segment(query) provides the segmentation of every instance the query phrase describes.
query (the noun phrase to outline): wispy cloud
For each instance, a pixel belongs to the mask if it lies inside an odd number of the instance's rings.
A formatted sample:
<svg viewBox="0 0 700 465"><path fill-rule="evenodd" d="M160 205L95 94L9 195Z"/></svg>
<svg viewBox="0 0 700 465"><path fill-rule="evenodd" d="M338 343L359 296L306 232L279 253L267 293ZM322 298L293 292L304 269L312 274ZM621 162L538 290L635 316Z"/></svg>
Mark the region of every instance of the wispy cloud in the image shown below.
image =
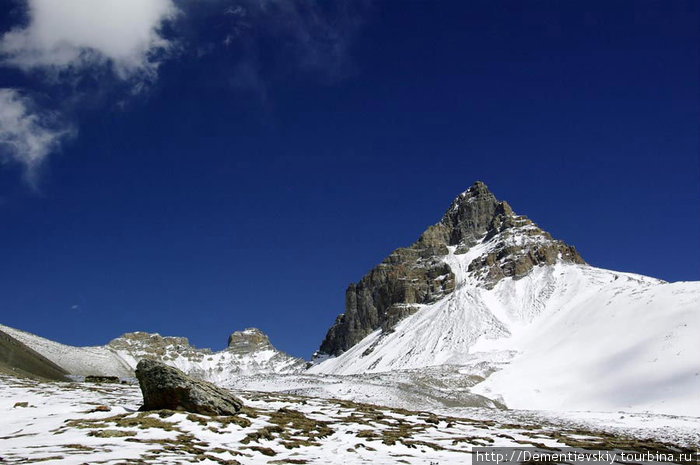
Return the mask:
<svg viewBox="0 0 700 465"><path fill-rule="evenodd" d="M341 79L351 70L348 49L360 29L371 3L366 0L358 0L347 2L327 2L316 0L268 0L263 2L253 2L260 7L256 14L269 17L270 31L281 36L286 36L291 45L287 52L291 52L298 65L304 70L319 73L327 79Z"/></svg>
<svg viewBox="0 0 700 465"><path fill-rule="evenodd" d="M178 11L171 0L27 0L28 25L8 31L0 40L0 52L5 63L27 71L39 70L57 73L69 71L81 72L88 67L105 65L112 67L117 76L124 79L136 76L142 79L153 79L162 54L172 47L172 43L165 39L160 32L164 22L174 18Z"/></svg>
<svg viewBox="0 0 700 465"><path fill-rule="evenodd" d="M39 109L30 98L21 94L17 89L0 89L0 159L3 163L14 162L21 164L24 170L25 180L36 189L38 172L48 155L60 146L61 141L76 134L74 128L61 121L57 114Z"/></svg>
<svg viewBox="0 0 700 465"><path fill-rule="evenodd" d="M166 22L176 17L179 11L171 0L26 0L26 23L7 32L0 39L0 64L43 77L44 89L75 88L83 75L93 75L99 82L128 81L130 93L137 93L156 80L159 65L175 45L163 37L161 30ZM75 90L70 92L51 109L40 106L32 99L30 90L0 89L0 155L3 162L18 162L24 167L24 179L36 189L40 169L51 152L56 151L64 140L75 133L75 125L64 120L62 116L67 108L80 101L82 96ZM104 89L97 89L95 97Z"/></svg>
<svg viewBox="0 0 700 465"><path fill-rule="evenodd" d="M355 71L349 50L372 8L372 0L357 0L345 2L330 2L322 0L204 0L193 2L181 0L178 4L186 16L194 21L209 24L209 28L188 28L182 41L198 43L202 52L227 54L229 59L227 78L236 90L246 89L264 98L268 95L268 87L272 84L290 79L302 78L325 83L332 83L353 75Z"/></svg>

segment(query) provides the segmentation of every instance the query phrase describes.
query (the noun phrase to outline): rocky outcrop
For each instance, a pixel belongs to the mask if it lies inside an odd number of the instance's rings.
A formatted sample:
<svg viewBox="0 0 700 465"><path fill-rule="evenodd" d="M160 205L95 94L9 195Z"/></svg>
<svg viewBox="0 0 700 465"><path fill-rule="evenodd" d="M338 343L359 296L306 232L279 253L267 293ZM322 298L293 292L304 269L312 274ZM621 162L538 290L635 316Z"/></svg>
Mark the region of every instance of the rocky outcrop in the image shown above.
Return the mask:
<svg viewBox="0 0 700 465"><path fill-rule="evenodd" d="M516 279L526 276L533 267L541 265L550 265L559 261L583 264L585 263L574 247L566 244L561 241L553 240L549 234L533 225L525 231L527 239L523 240L523 236L515 236L513 232L505 232L489 251L474 259L470 264L468 270L483 283L484 287L491 288L500 280L507 277L512 277Z"/></svg>
<svg viewBox="0 0 700 465"><path fill-rule="evenodd" d="M248 328L242 331L235 331L229 336L227 348L223 351L231 357L246 362L238 364L242 369L240 373L245 374L269 372L284 373L294 373L302 371L306 368L307 360L292 356L275 348L271 343L267 335L257 328Z"/></svg>
<svg viewBox="0 0 700 465"><path fill-rule="evenodd" d="M258 329L256 328L247 328L242 331L236 331L231 334L228 339L227 350L237 353L248 353L261 350L275 350L269 340L268 336Z"/></svg>
<svg viewBox="0 0 700 465"><path fill-rule="evenodd" d="M107 376L89 375L84 377L84 382L89 383L94 383L98 384L107 383L120 383L121 381L118 376Z"/></svg>
<svg viewBox="0 0 700 465"><path fill-rule="evenodd" d="M144 403L141 409L146 411L163 409L178 410L208 415L233 415L239 412L244 404L229 392L210 383L192 378L177 369L155 360L143 359L137 365L136 374L144 399Z"/></svg>
<svg viewBox="0 0 700 465"><path fill-rule="evenodd" d="M505 277L517 279L526 275L533 267L558 262L585 263L574 247L553 239L525 216L516 215L507 202L497 200L483 182L477 182L454 200L439 222L426 230L415 243L408 247L397 249L356 284L351 284L346 291L345 312L337 317L314 357L340 354L377 329L390 333L398 322L415 312L423 305L432 303L451 293L455 288L455 275L443 258L450 253L463 254L472 251L476 245L483 245L483 252L474 258L468 269L477 284L489 288Z"/></svg>
<svg viewBox="0 0 700 465"><path fill-rule="evenodd" d="M159 335L142 332L127 333L111 341L108 347L134 367L138 361L144 358L159 360L183 370L189 376L217 383L227 382L229 377L275 372L297 372L304 369L306 361L287 354L276 349L263 332L253 327L232 333L228 339L228 346L223 350L214 352L209 349L201 349L190 345L186 337L163 337Z"/></svg>
<svg viewBox="0 0 700 465"><path fill-rule="evenodd" d="M191 345L186 337L174 337L168 336L164 337L158 334L154 334L145 332L134 332L127 333L109 342L108 347L116 351L121 351L131 353L140 358L146 357L156 359L168 361L181 357L193 362L201 362L205 356L210 355L212 351L206 348L202 349L196 348Z"/></svg>
<svg viewBox="0 0 700 465"><path fill-rule="evenodd" d="M408 248L397 249L381 263L373 269L356 284L351 284L346 291L345 304L346 312L338 317L328 333L320 348L321 353L335 355L349 348L377 328L381 328L385 331L391 331L397 322L418 310L419 306L439 300L454 289L454 275L449 266L439 258L449 252L444 243L433 241L432 237L424 235L420 240Z"/></svg>

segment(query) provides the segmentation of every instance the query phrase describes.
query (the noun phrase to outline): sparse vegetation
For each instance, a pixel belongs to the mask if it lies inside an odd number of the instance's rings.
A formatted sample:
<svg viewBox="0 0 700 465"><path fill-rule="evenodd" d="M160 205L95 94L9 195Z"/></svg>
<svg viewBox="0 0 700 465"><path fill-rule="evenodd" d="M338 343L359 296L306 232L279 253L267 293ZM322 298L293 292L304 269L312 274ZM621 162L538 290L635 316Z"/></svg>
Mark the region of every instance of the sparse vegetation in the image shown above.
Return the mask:
<svg viewBox="0 0 700 465"><path fill-rule="evenodd" d="M55 396L74 396L75 407L73 413L63 417L43 432L15 429L13 434L0 438L6 445L20 437L35 435L33 449L25 449L22 457L34 455L29 462L49 457L88 456L95 452L118 454L123 450L131 450L132 455L119 459L120 464L152 464L171 463L175 458L193 463L204 461L227 465L246 463L255 458L268 457L270 464L295 464L318 463L318 457L326 454L330 445L338 459L358 463L389 447L401 452L389 455L398 463L412 463L415 458L446 457L471 453L473 447L505 443L543 448L567 446L594 449L616 449L633 451L676 452L690 450L681 446L654 440L576 428L564 428L538 422L507 422L450 416L392 408L341 400L324 400L273 393L245 393L247 406L236 416L211 416L167 410L148 412L125 412L113 403L134 392L134 387L115 385L110 389L101 386L98 394L82 384L51 386ZM52 433L66 438L65 443L57 446L41 445L41 434ZM349 445L337 450L338 440L356 439ZM73 393L91 393L84 400ZM17 389L35 389L19 383ZM14 412L9 404L4 412ZM8 458L18 457L11 451Z"/></svg>

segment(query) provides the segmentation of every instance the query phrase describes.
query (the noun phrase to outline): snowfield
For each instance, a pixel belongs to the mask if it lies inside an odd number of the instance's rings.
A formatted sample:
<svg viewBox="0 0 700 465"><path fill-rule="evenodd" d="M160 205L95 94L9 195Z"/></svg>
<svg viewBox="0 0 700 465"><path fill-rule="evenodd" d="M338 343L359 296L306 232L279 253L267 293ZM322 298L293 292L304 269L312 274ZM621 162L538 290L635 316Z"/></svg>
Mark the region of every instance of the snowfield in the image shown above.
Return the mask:
<svg viewBox="0 0 700 465"><path fill-rule="evenodd" d="M54 382L46 383L0 375L0 463L111 464L291 464L424 464L434 462L446 464L470 464L475 446L536 446L556 449L567 446L662 452L682 450L689 452L698 445L697 432L700 428L700 419L649 415L616 415L611 427L611 415L580 414L572 418L547 416L533 412L512 412L489 409L471 409L453 415L397 409L341 400L328 400L275 393L236 392L245 402L245 409L235 417L211 417L172 411L138 412L141 401L140 391L136 385Z"/></svg>
<svg viewBox="0 0 700 465"><path fill-rule="evenodd" d="M588 297L534 322L530 330L515 337L513 343L520 353L507 365L474 388L474 392L489 396L499 396L509 407L556 410L643 411L681 415L700 416L700 312L698 306L700 287L697 283L662 284L636 290L621 289L613 284Z"/></svg>
<svg viewBox="0 0 700 465"><path fill-rule="evenodd" d="M647 412L700 416L700 293L700 282L670 283L638 275L610 271L583 265L561 263L537 267L521 279L505 278L489 290L467 271L473 259L489 250L491 243L481 243L464 254L456 255L453 247L445 260L456 274L457 286L454 292L434 304L423 306L388 333L377 330L338 357L328 358L311 368L309 373L341 375L384 372L442 365L461 366L464 375L482 376L485 380L470 390L512 408L546 410L585 410Z"/></svg>

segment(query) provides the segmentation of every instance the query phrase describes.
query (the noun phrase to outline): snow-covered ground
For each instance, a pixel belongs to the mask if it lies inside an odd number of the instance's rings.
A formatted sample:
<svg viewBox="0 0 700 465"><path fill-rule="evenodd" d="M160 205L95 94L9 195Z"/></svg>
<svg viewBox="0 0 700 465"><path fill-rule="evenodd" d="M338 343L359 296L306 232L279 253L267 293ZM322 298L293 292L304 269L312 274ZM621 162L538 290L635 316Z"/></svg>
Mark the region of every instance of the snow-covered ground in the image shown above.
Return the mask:
<svg viewBox="0 0 700 465"><path fill-rule="evenodd" d="M69 464L100 463L183 464L195 462L205 464L258 464L281 463L332 464L425 464L429 463L468 464L472 462L472 449L477 446L519 447L537 445L553 448L587 445L596 448L666 451L676 447L691 449L698 446L697 432L700 428L700 419L649 415L616 415L613 436L600 431L608 427L612 417L581 413L576 417L550 417L532 412L512 412L489 409L470 409L452 414L419 412L381 407L341 400L328 400L273 393L237 392L247 407L236 417L208 417L172 411L136 412L141 403L140 390L134 385L75 383L46 383L0 375L0 463L52 463Z"/></svg>

